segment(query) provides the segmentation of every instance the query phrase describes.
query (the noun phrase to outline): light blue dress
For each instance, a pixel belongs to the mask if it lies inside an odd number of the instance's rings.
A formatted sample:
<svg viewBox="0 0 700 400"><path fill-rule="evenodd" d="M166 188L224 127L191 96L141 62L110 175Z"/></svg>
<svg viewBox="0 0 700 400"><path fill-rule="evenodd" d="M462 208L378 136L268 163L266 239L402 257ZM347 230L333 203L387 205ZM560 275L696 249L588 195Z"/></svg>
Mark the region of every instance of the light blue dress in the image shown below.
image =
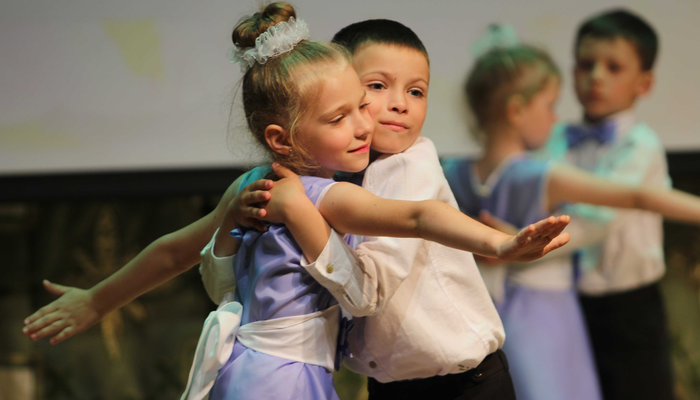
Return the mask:
<svg viewBox="0 0 700 400"><path fill-rule="evenodd" d="M242 242L233 265L237 282L235 300L243 305L241 325L257 321L309 314L326 309L338 303L331 294L311 277L300 264L302 252L289 230L283 225L271 225L266 233L253 230L236 230L231 233ZM265 399L338 399L332 380L332 372L320 366L285 359L258 352L236 342L231 357L221 370L210 393L210 400L248 399L252 400ZM311 201L315 203L323 191L333 180L315 177L303 176L301 180ZM263 177L268 169L255 168L241 183L240 188L244 188L255 180ZM341 317L341 330L339 336L344 340L344 321Z"/></svg>
<svg viewBox="0 0 700 400"><path fill-rule="evenodd" d="M573 287L567 290L546 290L519 285L509 281L506 274L504 298L496 304L506 332L506 338L503 349L507 356L518 400L600 400L601 395L586 328L576 293ZM443 162L445 175L463 212L475 218L483 210L517 227L523 227L547 217L543 198L549 165L545 162L535 160L523 155L519 155L504 162L483 186L479 183L474 172L474 161L467 159L450 159Z"/></svg>

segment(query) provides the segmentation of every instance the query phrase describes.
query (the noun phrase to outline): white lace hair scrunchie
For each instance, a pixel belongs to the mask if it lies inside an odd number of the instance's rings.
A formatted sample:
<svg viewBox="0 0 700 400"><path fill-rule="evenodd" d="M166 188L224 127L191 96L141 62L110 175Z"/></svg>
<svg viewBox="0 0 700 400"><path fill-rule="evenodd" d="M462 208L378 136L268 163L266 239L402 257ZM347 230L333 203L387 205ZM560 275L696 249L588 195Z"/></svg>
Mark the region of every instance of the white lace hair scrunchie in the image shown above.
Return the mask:
<svg viewBox="0 0 700 400"><path fill-rule="evenodd" d="M291 51L299 42L310 38L308 27L305 21L296 19L292 16L288 21L284 21L270 27L266 31L256 38L255 47L240 48L237 44L230 48L228 57L231 63L240 63L241 72L245 72L257 62L260 64L264 64L270 59L287 52Z"/></svg>

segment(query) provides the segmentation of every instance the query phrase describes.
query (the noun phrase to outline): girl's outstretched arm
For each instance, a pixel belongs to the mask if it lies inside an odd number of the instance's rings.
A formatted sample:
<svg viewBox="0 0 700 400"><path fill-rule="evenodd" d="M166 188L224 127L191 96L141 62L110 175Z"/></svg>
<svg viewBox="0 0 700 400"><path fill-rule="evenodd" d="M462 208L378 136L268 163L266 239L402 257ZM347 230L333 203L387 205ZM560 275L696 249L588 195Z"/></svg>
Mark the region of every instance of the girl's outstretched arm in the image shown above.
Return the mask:
<svg viewBox="0 0 700 400"><path fill-rule="evenodd" d="M330 227L323 223L324 218L336 231L366 236L383 236L426 239L454 248L508 261L529 261L537 259L568 242L568 234L560 235L570 220L568 216L552 217L526 227L515 235L509 235L489 227L469 217L447 204L436 200L412 201L390 200L381 198L358 186L347 183L338 183L331 187L321 201L318 214L310 201L303 201L303 188L294 174L282 167L276 166L275 171L283 177L293 178L277 182L273 190L272 199L266 208L267 220L286 223L307 257L312 261L323 249L328 239Z"/></svg>
<svg viewBox="0 0 700 400"><path fill-rule="evenodd" d="M676 190L647 186L632 187L602 179L590 173L565 165L558 165L550 172L548 184L548 202L550 209L556 207L562 202L574 202L621 208L634 208L658 213L670 220L695 224L700 224L700 197Z"/></svg>
<svg viewBox="0 0 700 400"><path fill-rule="evenodd" d="M126 265L109 277L88 290L57 285L44 280L44 287L51 293L60 297L27 318L22 332L34 341L51 335L50 344L56 344L85 330L102 319L105 315L199 263L201 250L207 244L217 228L221 225L228 229L233 222L224 217L231 202L236 196L240 178L229 187L214 211L184 228L159 238L148 246ZM236 244L222 241L222 247L227 251L234 251Z"/></svg>
<svg viewBox="0 0 700 400"><path fill-rule="evenodd" d="M507 261L532 261L566 244L569 239L568 234L560 234L569 222L569 216L552 217L538 222L523 229L516 235L505 234L476 221L447 204L434 200L415 202L383 199L355 185L339 183L330 189L321 203L320 212L332 226L340 231L369 236L418 237L458 249L490 257L494 257Z"/></svg>

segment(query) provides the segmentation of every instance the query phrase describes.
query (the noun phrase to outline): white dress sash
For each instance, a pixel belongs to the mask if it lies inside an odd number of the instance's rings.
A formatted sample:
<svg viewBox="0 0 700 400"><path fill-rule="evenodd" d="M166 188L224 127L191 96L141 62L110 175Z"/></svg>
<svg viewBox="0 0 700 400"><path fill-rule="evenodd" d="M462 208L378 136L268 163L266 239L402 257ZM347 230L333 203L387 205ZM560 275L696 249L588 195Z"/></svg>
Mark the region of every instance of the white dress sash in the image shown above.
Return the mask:
<svg viewBox="0 0 700 400"><path fill-rule="evenodd" d="M230 301L234 298L232 293L227 293L219 307L207 317L195 353L186 388L180 400L202 400L207 396L215 381L219 371L231 356L234 344L237 339L248 348L277 357L324 367L329 370L333 370L338 336L340 310L337 304L327 309L310 314L252 322L241 326L242 308L241 303Z"/></svg>

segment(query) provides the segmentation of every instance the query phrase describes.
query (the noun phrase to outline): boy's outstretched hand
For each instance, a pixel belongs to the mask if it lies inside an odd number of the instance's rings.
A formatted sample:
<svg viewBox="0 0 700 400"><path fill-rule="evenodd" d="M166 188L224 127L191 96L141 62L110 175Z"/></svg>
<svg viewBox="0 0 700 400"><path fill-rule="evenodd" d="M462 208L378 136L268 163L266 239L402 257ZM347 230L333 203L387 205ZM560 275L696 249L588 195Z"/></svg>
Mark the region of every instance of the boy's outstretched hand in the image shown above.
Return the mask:
<svg viewBox="0 0 700 400"><path fill-rule="evenodd" d="M566 215L558 217L550 217L530 225L522 230L516 235L507 240L498 248L497 252L498 258L504 261L526 262L535 260L542 257L549 252L557 249L568 243L570 237L568 233L561 233L570 221L570 217Z"/></svg>
<svg viewBox="0 0 700 400"><path fill-rule="evenodd" d="M92 297L88 291L72 287L68 287L52 283L45 279L43 283L46 290L60 298L45 306L24 320L23 334L29 337L34 341L50 336L54 336L50 339L50 344L55 345L88 328L98 322L102 318L92 302Z"/></svg>

